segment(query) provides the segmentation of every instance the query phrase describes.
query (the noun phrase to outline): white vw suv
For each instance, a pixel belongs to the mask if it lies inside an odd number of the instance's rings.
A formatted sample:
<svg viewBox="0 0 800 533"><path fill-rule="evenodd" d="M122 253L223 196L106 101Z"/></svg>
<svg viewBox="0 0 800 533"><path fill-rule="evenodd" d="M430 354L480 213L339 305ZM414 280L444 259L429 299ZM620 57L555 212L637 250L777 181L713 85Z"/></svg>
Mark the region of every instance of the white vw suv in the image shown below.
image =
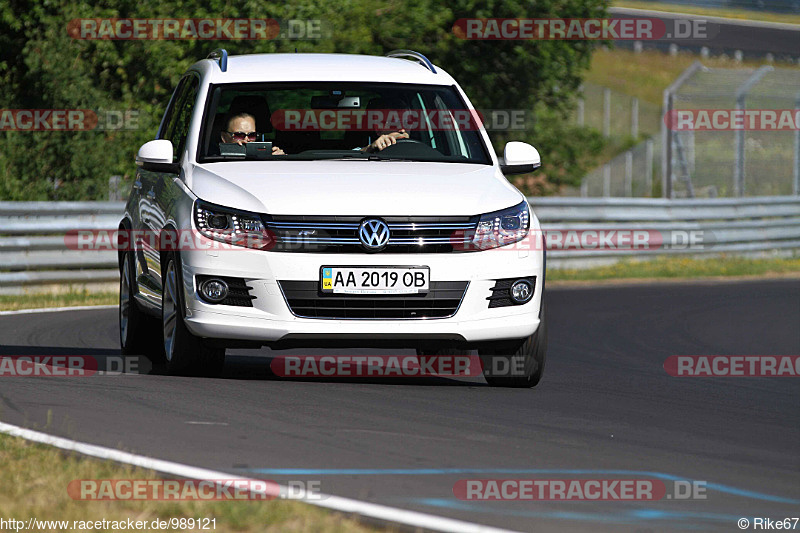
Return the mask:
<svg viewBox="0 0 800 533"><path fill-rule="evenodd" d="M470 102L454 79L419 53L401 49L384 57L326 54L281 54L230 56L222 49L190 67L176 87L155 138L138 150L136 179L119 228L131 244L120 248L120 334L123 353L161 353L171 374L219 375L227 347L348 347L415 348L419 354L454 354L477 349L487 381L493 385L530 387L539 383L545 364L546 336L543 300L545 265L539 222L523 196L503 174L532 171L540 165L539 153L529 144L509 142L501 165ZM376 139L392 130L394 141L375 146ZM255 131L231 131L251 119Z"/></svg>

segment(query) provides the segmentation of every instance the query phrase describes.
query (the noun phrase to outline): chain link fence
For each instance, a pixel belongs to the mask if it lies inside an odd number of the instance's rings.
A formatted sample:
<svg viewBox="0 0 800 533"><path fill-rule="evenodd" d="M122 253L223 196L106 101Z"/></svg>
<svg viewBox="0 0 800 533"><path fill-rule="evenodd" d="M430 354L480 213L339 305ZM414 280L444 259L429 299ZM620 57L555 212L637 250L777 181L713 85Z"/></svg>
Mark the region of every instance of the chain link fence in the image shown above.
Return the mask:
<svg viewBox="0 0 800 533"><path fill-rule="evenodd" d="M703 67L698 61L665 91L664 102L665 114L678 120L682 115L692 118L693 126L685 129L674 123L662 127L663 150L667 155L662 162L662 177L665 197L710 197L773 196L798 194L798 165L800 161L799 131L797 121L800 111L800 69L782 69L766 66L756 69L724 69ZM741 122L741 127L734 126L735 115L752 112L752 120L746 117ZM772 111L776 120L775 128L765 122L766 111Z"/></svg>
<svg viewBox="0 0 800 533"><path fill-rule="evenodd" d="M566 196L600 196L690 198L798 195L800 190L800 70L765 66L757 69L739 68L733 69L707 68L697 61L665 90L662 108L641 102L632 97L590 84L585 85L576 113L576 123L601 131L613 143L634 145L587 175L580 187L563 191ZM736 114L749 114L740 127L733 126ZM691 127L680 127L680 117L689 116ZM770 113L777 118L772 128L765 118ZM701 119L719 116L725 119L703 123Z"/></svg>
<svg viewBox="0 0 800 533"><path fill-rule="evenodd" d="M605 164L595 169L584 177L580 189L570 190L568 196L597 197L660 197L661 183L657 173L660 162L658 147L659 134L652 139L647 139L637 144L632 148L613 158Z"/></svg>
<svg viewBox="0 0 800 533"><path fill-rule="evenodd" d="M660 107L623 93L587 82L582 88L574 119L578 125L592 128L602 133L613 145L632 147L586 175L580 187L570 187L560 191L562 196L600 197L604 196L657 197L661 194L661 185L657 174L660 163L659 143L662 112Z"/></svg>
<svg viewBox="0 0 800 533"><path fill-rule="evenodd" d="M605 137L620 140L638 139L642 136L648 137L657 134L660 130L661 111L659 107L650 103L641 101L637 98L591 83L585 83L581 89L581 95L575 115L576 124L595 129L603 133Z"/></svg>

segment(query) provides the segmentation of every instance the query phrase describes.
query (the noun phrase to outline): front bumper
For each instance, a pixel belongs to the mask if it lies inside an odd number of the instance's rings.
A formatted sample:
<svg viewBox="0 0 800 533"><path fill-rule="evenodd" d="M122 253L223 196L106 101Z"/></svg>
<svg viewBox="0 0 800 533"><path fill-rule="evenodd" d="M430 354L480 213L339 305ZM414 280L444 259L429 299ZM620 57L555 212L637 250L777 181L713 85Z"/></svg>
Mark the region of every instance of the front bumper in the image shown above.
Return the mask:
<svg viewBox="0 0 800 533"><path fill-rule="evenodd" d="M294 343L324 346L336 341L364 344L394 341L404 345L425 345L433 342L478 343L490 341L524 338L535 332L538 326L543 284L543 259L541 250L517 250L513 245L488 251L444 254L324 254L267 252L245 249L219 250L195 250L181 253L186 309L186 326L195 335L206 338L248 341L266 344ZM289 280L317 281L322 265L403 266L429 266L432 281L467 281L469 285L456 313L448 318L406 319L341 319L301 318L292 314L278 282ZM198 297L195 278L198 274L244 278L255 297L252 307L207 304ZM524 305L490 308L488 298L497 279L536 276L534 297Z"/></svg>

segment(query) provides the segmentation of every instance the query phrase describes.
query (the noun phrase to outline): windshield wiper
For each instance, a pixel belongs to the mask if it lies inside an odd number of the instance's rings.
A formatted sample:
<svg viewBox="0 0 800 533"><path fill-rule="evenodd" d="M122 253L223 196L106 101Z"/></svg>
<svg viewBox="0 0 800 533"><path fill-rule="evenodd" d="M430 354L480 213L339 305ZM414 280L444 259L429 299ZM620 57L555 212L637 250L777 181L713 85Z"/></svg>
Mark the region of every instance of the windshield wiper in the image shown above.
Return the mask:
<svg viewBox="0 0 800 533"><path fill-rule="evenodd" d="M368 161L417 161L412 159L381 156L376 154L369 154L361 152L357 152L352 154L338 155L331 157L320 156L316 157L303 156L302 154L290 154L286 156L274 156L264 159L260 159L225 156L207 156L203 158L203 162L249 161L278 161L282 160L325 161L359 160Z"/></svg>
<svg viewBox="0 0 800 533"><path fill-rule="evenodd" d="M382 157L378 155L370 155L369 158L370 161L403 161L410 162L417 161L412 159L402 158Z"/></svg>
<svg viewBox="0 0 800 533"><path fill-rule="evenodd" d="M333 157L327 158L318 158L321 160L368 160L369 158L368 154L359 152L349 155L340 155Z"/></svg>

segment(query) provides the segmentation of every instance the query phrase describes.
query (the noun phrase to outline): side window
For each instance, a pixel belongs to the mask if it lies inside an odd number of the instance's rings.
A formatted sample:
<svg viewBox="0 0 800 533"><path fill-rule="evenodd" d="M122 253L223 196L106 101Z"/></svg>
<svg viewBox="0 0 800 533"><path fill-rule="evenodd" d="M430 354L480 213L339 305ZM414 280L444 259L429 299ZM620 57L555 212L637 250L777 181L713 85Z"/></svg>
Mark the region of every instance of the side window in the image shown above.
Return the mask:
<svg viewBox="0 0 800 533"><path fill-rule="evenodd" d="M452 125L452 129L448 128L442 132L443 136L447 141L443 143L441 152L447 155L455 155L465 157L469 157L468 149L464 141L464 135L460 129L458 122L453 115L452 108L444 101L440 95L434 96L434 106L442 114L447 116Z"/></svg>
<svg viewBox="0 0 800 533"><path fill-rule="evenodd" d="M167 139L166 132L174 129L175 110L179 102L189 80L184 77L180 81L173 93L161 124L160 129L156 138L159 139Z"/></svg>
<svg viewBox="0 0 800 533"><path fill-rule="evenodd" d="M189 76L184 79L176 96L176 104L174 110L168 120L163 132L162 138L170 140L173 146L173 161L178 163L186 145L186 140L195 105L196 96L199 83L197 79L193 76Z"/></svg>
<svg viewBox="0 0 800 533"><path fill-rule="evenodd" d="M420 130L419 135L421 135L421 140L435 149L438 149L436 138L429 119L428 118L428 113L423 95L422 93L418 92L416 94L416 103L421 111L423 116L425 117L425 124L420 126ZM412 138L414 137L412 133Z"/></svg>

